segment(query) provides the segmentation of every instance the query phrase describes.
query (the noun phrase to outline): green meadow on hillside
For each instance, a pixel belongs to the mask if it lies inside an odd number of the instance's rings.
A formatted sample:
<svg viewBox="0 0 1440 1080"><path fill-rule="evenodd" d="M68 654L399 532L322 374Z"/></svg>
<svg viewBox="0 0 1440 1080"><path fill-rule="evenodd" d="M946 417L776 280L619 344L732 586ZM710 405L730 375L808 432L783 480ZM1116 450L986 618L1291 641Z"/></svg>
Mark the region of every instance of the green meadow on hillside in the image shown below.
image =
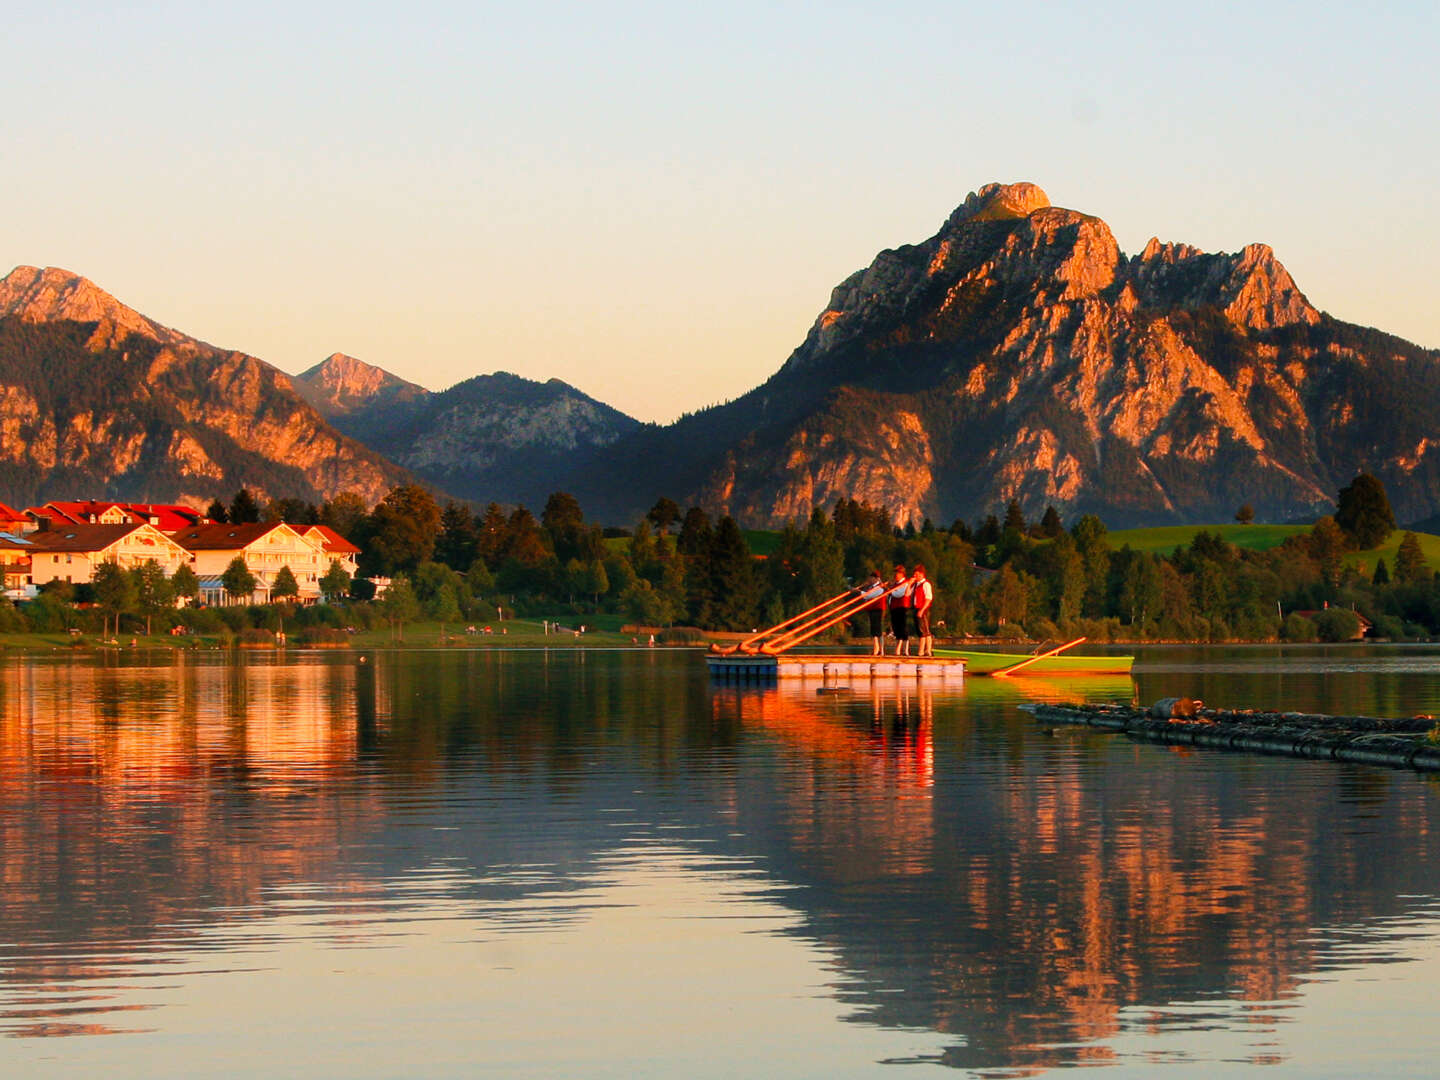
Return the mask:
<svg viewBox="0 0 1440 1080"><path fill-rule="evenodd" d="M1111 531L1107 536L1112 549L1118 550L1128 544L1133 550L1168 555L1178 547L1188 545L1201 530L1219 534L1226 541L1238 547L1256 550L1266 550L1280 545L1288 537L1308 533L1311 526L1299 525L1228 524L1171 526ZM1383 559L1393 572L1397 551L1406 530L1396 529L1379 548L1346 554L1346 564L1361 566L1367 575L1373 572L1379 560ZM1427 533L1416 533L1422 550L1431 569L1440 569L1440 536Z"/></svg>
<svg viewBox="0 0 1440 1080"><path fill-rule="evenodd" d="M1189 545L1196 534L1202 531L1217 533L1227 542L1238 547L1256 550L1266 550L1278 546L1290 536L1307 533L1310 527L1303 525L1274 525L1229 523L1216 525L1184 525L1142 528L1112 531L1107 535L1112 549L1118 550L1128 544L1132 550L1167 555L1180 547Z"/></svg>

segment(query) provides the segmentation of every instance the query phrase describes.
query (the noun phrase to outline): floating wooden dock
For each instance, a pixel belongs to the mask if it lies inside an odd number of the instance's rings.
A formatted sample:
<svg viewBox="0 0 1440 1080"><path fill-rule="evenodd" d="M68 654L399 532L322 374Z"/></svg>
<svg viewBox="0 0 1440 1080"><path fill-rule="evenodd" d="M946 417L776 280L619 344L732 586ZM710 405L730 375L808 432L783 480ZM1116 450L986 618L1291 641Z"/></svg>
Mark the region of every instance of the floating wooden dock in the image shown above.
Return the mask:
<svg viewBox="0 0 1440 1080"><path fill-rule="evenodd" d="M963 659L951 657L922 657L855 655L784 654L780 655L750 654L712 655L705 657L711 676L724 681L768 682L783 678L805 678L826 680L907 680L946 681L958 684L963 681L965 666Z"/></svg>
<svg viewBox="0 0 1440 1080"><path fill-rule="evenodd" d="M1076 724L1122 733L1139 740L1174 745L1187 745L1282 756L1340 761L1429 772L1440 771L1440 746L1429 737L1437 725L1433 717L1385 719L1372 717L1229 710L1199 708L1193 716L1155 716L1156 710L1113 705L1076 705L1027 704L1019 706L1046 723Z"/></svg>

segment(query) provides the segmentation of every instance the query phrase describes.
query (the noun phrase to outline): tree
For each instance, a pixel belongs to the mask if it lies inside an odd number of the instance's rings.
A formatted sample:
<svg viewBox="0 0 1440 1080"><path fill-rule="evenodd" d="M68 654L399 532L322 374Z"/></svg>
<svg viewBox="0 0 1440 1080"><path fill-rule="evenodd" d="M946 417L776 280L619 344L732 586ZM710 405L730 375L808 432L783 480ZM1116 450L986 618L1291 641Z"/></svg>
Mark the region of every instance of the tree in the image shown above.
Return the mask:
<svg viewBox="0 0 1440 1080"><path fill-rule="evenodd" d="M677 607L670 598L647 581L638 579L622 593L620 599L624 612L639 625L662 626L671 624L678 615Z"/></svg>
<svg viewBox="0 0 1440 1080"><path fill-rule="evenodd" d="M710 519L703 509L692 506L686 513L677 540L677 552L687 556L703 555L708 550L713 534Z"/></svg>
<svg viewBox="0 0 1440 1080"><path fill-rule="evenodd" d="M282 601L296 597L299 593L299 584L294 574L286 563L284 564L276 575L271 585L270 594L272 601Z"/></svg>
<svg viewBox="0 0 1440 1080"><path fill-rule="evenodd" d="M1345 487L1339 490L1334 521L1358 549L1367 550L1380 545L1397 526L1382 482L1372 474L1360 473Z"/></svg>
<svg viewBox="0 0 1440 1080"><path fill-rule="evenodd" d="M1318 519L1307 538L1311 556L1320 566L1322 576L1327 586L1333 589L1338 586L1343 568L1342 556L1345 544L1345 535L1333 518L1327 515Z"/></svg>
<svg viewBox="0 0 1440 1080"><path fill-rule="evenodd" d="M377 571L390 574L411 569L421 562L429 560L434 553L441 512L431 493L417 485L405 485L391 490L374 509L369 520L370 540L366 554L375 562Z"/></svg>
<svg viewBox="0 0 1440 1080"><path fill-rule="evenodd" d="M1360 633L1360 623L1357 615L1348 609L1332 607L1318 613L1314 620L1321 642L1337 643L1356 639Z"/></svg>
<svg viewBox="0 0 1440 1080"><path fill-rule="evenodd" d="M96 567L91 582L98 605L115 619L115 634L119 633L119 616L134 609L137 599L133 578L113 560L105 560Z"/></svg>
<svg viewBox="0 0 1440 1080"><path fill-rule="evenodd" d="M233 603L238 603L252 596L257 586L257 581L254 575L249 569L243 557L237 555L227 566L221 577L222 584L227 595Z"/></svg>
<svg viewBox="0 0 1440 1080"><path fill-rule="evenodd" d="M191 599L199 595L199 579L188 563L183 563L177 567L171 578L171 588L176 596Z"/></svg>
<svg viewBox="0 0 1440 1080"><path fill-rule="evenodd" d="M556 492L549 495L541 516L541 525L550 539L551 545L558 559L564 562L574 558L583 560L586 553L581 551L585 534L583 511L574 496L564 492Z"/></svg>
<svg viewBox="0 0 1440 1080"><path fill-rule="evenodd" d="M607 592L610 587L608 575L603 562L597 559L584 564L580 583L582 587L581 591L592 595L594 602L598 607L600 594Z"/></svg>
<svg viewBox="0 0 1440 1080"><path fill-rule="evenodd" d="M393 632L397 640L403 641L403 625L417 618L420 612L420 606L408 577L404 574L396 574L379 600L378 605L384 617L391 623Z"/></svg>
<svg viewBox="0 0 1440 1080"><path fill-rule="evenodd" d="M1405 531L1395 557L1395 579L1403 583L1412 583L1420 581L1429 568L1426 559L1416 534L1410 531Z"/></svg>
<svg viewBox="0 0 1440 1080"><path fill-rule="evenodd" d="M719 522L714 534L708 559L710 575L712 620L719 627L733 629L753 628L758 613L760 596L750 551L742 533L734 519L727 515Z"/></svg>
<svg viewBox="0 0 1440 1080"><path fill-rule="evenodd" d="M680 520L680 510L677 503L667 497L661 497L650 510L646 516L647 520L653 524L658 532L662 535L666 534L670 525Z"/></svg>
<svg viewBox="0 0 1440 1080"><path fill-rule="evenodd" d="M227 507L223 501L217 498L213 500L205 512L205 516L213 522L218 524L227 523L229 519Z"/></svg>
<svg viewBox="0 0 1440 1080"><path fill-rule="evenodd" d="M271 501L265 511L264 517L266 521L281 521L294 525L305 527L318 523L319 518L318 509L312 504L302 499L293 496Z"/></svg>
<svg viewBox="0 0 1440 1080"><path fill-rule="evenodd" d="M1007 506L1003 527L1005 531L1013 530L1023 535L1026 530L1026 522L1018 500L1011 499Z"/></svg>
<svg viewBox="0 0 1440 1080"><path fill-rule="evenodd" d="M333 529L343 537L350 540L356 535L360 525L367 515L368 509L364 499L355 492L347 491L339 493L333 498L323 503L319 513L319 523Z"/></svg>
<svg viewBox="0 0 1440 1080"><path fill-rule="evenodd" d="M229 522L237 524L260 522L261 511L257 502L249 490L242 487L235 495L228 512Z"/></svg>
<svg viewBox="0 0 1440 1080"><path fill-rule="evenodd" d="M462 617L455 588L449 584L445 584L439 589L428 606L428 614L439 622L443 631L443 625L448 622L456 622Z"/></svg>
<svg viewBox="0 0 1440 1080"><path fill-rule="evenodd" d="M322 594L329 603L333 603L342 598L348 593L351 581L351 576L343 567L338 560L332 559L328 570L322 577L319 584Z"/></svg>
<svg viewBox="0 0 1440 1080"><path fill-rule="evenodd" d="M1391 576L1384 558L1378 560L1372 579L1372 584L1379 586L1389 584L1391 580Z"/></svg>
<svg viewBox="0 0 1440 1080"><path fill-rule="evenodd" d="M1059 514L1054 505L1049 505L1042 517L1039 528L1041 537L1054 539L1063 532L1063 524Z"/></svg>
<svg viewBox="0 0 1440 1080"><path fill-rule="evenodd" d="M176 594L171 580L167 578L162 567L154 559L146 561L131 571L136 595L136 605L146 620L146 635L151 633L153 616L162 612L173 609Z"/></svg>
<svg viewBox="0 0 1440 1080"><path fill-rule="evenodd" d="M435 559L458 571L467 568L474 562L477 552L476 524L470 510L462 504L447 501L440 518L440 533L436 543Z"/></svg>
<svg viewBox="0 0 1440 1080"><path fill-rule="evenodd" d="M1237 511L1235 515L1235 520L1242 525L1247 525L1253 523L1255 515L1253 506L1248 503L1244 503Z"/></svg>

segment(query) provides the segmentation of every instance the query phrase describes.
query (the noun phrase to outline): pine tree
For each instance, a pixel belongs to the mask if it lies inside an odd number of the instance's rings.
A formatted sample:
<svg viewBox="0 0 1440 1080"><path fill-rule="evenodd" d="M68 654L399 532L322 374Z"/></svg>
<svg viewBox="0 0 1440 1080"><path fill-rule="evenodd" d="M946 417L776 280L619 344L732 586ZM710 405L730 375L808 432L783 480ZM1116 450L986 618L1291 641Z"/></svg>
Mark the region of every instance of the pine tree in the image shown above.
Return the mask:
<svg viewBox="0 0 1440 1080"><path fill-rule="evenodd" d="M1398 549L1395 560L1395 579L1403 583L1413 583L1422 580L1428 570L1427 562L1416 533L1405 531Z"/></svg>
<svg viewBox="0 0 1440 1080"><path fill-rule="evenodd" d="M260 521L261 515L260 507L250 492L247 488L241 488L235 495L228 512L229 523L237 524L256 523Z"/></svg>

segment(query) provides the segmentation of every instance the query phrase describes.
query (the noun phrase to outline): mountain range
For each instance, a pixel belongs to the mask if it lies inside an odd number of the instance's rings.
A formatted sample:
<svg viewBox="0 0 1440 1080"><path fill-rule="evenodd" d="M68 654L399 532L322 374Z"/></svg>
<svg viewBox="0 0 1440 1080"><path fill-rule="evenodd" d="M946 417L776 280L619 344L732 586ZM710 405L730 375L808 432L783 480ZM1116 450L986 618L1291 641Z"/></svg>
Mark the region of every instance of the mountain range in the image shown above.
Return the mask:
<svg viewBox="0 0 1440 1080"><path fill-rule="evenodd" d="M1401 521L1440 513L1440 458L1431 418L1440 399L1440 353L1320 313L1264 244L1216 255L1156 239L1128 257L1100 218L1052 206L1040 187L1024 183L982 187L923 242L885 251L836 287L802 343L765 383L739 398L663 426L640 423L558 380L540 383L502 372L477 376L438 394L339 352L297 377L158 325L72 273L21 267L0 282L0 494L16 501L82 495L196 501L249 485L267 493L323 497L348 488L372 500L393 484L415 476L458 498L539 504L551 490L570 490L593 518L631 522L662 494L761 526L799 519L843 496L889 507L900 522L977 517L1016 499L1031 517L1053 503L1067 518L1094 511L1114 526L1226 519L1248 501L1262 521L1314 516L1332 506L1335 492L1362 468L1382 477Z"/></svg>

